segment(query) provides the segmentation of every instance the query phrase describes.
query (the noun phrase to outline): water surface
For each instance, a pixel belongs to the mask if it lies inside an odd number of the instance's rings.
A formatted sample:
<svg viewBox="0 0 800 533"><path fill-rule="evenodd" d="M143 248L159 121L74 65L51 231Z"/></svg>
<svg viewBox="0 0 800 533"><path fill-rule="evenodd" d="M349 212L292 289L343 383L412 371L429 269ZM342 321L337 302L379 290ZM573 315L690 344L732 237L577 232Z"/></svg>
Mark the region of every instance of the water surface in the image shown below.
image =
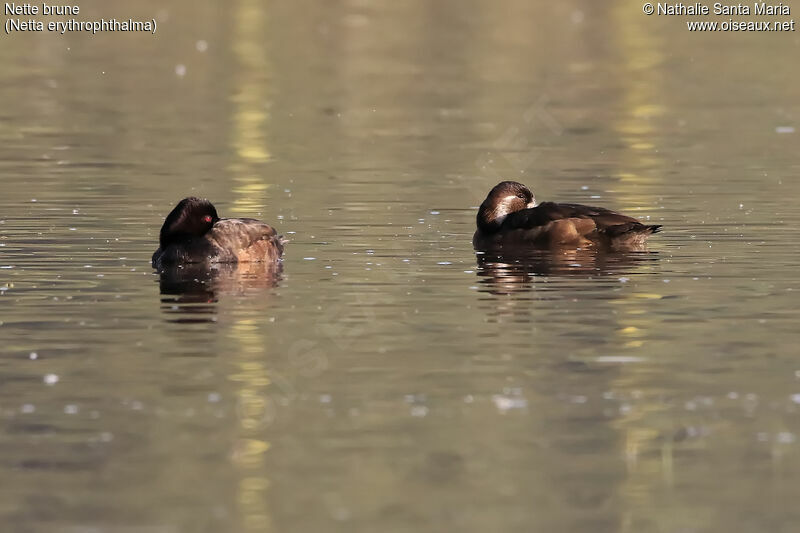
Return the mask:
<svg viewBox="0 0 800 533"><path fill-rule="evenodd" d="M797 361L798 147L795 34L687 34L681 21L645 17L629 2L342 2L125 3L85 1L82 16L159 19L157 34L5 35L0 50L0 180L0 514L4 531L90 532L413 531L705 532L795 530L800 472L800 365ZM500 178L528 183L538 198L603 205L664 226L646 254L538 253L526 258L481 257L471 247L475 208ZM211 198L222 215L262 217L290 239L281 273L252 268L160 276L148 265L163 217L179 199L190 194Z"/></svg>

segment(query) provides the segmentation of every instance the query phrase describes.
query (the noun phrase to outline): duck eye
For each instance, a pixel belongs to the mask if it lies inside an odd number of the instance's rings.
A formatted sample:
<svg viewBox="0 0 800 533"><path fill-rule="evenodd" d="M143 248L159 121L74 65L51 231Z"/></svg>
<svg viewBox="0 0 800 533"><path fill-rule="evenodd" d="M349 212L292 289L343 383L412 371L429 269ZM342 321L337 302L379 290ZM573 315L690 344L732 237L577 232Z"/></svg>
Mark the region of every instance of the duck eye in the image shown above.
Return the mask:
<svg viewBox="0 0 800 533"><path fill-rule="evenodd" d="M526 198L524 194L522 193L520 193L516 196L519 198L525 200Z"/></svg>
<svg viewBox="0 0 800 533"><path fill-rule="evenodd" d="M212 218L210 215L206 215L203 217L203 221L207 223L208 223L212 222Z"/></svg>

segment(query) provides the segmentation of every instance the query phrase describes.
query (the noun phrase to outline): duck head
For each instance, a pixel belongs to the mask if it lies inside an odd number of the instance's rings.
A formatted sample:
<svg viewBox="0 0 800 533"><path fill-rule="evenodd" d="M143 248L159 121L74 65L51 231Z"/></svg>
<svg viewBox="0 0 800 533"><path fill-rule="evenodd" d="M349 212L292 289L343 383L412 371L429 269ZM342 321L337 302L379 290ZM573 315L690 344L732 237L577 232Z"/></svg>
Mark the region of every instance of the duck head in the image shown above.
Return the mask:
<svg viewBox="0 0 800 533"><path fill-rule="evenodd" d="M498 230L508 214L525 209L536 207L534 195L525 185L512 181L505 181L496 185L489 193L479 208L477 216L477 224L479 229L488 232L493 232Z"/></svg>
<svg viewBox="0 0 800 533"><path fill-rule="evenodd" d="M208 200L188 197L179 202L166 218L160 232L160 245L163 250L169 244L188 240L202 236L208 232L219 219L215 207Z"/></svg>

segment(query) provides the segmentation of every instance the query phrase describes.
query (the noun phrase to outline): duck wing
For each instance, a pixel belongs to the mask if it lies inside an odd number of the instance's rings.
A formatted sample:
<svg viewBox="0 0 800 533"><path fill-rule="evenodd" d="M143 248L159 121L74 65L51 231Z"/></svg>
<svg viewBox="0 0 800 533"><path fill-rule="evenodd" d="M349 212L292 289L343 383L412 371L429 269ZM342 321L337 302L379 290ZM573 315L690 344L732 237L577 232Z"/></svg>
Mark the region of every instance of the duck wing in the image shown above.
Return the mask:
<svg viewBox="0 0 800 533"><path fill-rule="evenodd" d="M629 223L638 223L637 219L604 208L579 204L544 202L535 207L522 210L509 214L504 222L503 226L509 229L528 229L540 226L544 226L552 222L567 219L591 219L598 229L606 228Z"/></svg>
<svg viewBox="0 0 800 533"><path fill-rule="evenodd" d="M281 257L285 240L279 236L274 228L267 224L258 220L246 218L227 218L217 221L207 235L210 241L216 245L217 253L216 262L256 262L277 260Z"/></svg>
<svg viewBox="0 0 800 533"><path fill-rule="evenodd" d="M657 232L660 227L644 225L636 219L605 208L579 204L544 202L536 207L515 212L508 215L503 224L503 231L522 230L531 240L548 241L552 243L564 243L578 241L583 239L594 240L618 240L632 234L647 235Z"/></svg>

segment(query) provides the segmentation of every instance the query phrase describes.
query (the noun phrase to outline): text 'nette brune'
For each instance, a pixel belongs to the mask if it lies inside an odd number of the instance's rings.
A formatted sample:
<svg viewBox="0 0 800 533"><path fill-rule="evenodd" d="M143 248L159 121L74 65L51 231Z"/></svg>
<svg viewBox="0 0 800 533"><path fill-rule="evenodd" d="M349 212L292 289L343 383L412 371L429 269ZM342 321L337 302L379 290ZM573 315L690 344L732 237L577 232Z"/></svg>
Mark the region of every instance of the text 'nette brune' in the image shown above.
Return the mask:
<svg viewBox="0 0 800 533"><path fill-rule="evenodd" d="M4 15L37 15L41 13L43 15L53 15L57 16L76 15L81 11L78 5L52 5L45 3L41 3L41 11L38 5L29 3L19 4L12 2L6 2L4 6Z"/></svg>

